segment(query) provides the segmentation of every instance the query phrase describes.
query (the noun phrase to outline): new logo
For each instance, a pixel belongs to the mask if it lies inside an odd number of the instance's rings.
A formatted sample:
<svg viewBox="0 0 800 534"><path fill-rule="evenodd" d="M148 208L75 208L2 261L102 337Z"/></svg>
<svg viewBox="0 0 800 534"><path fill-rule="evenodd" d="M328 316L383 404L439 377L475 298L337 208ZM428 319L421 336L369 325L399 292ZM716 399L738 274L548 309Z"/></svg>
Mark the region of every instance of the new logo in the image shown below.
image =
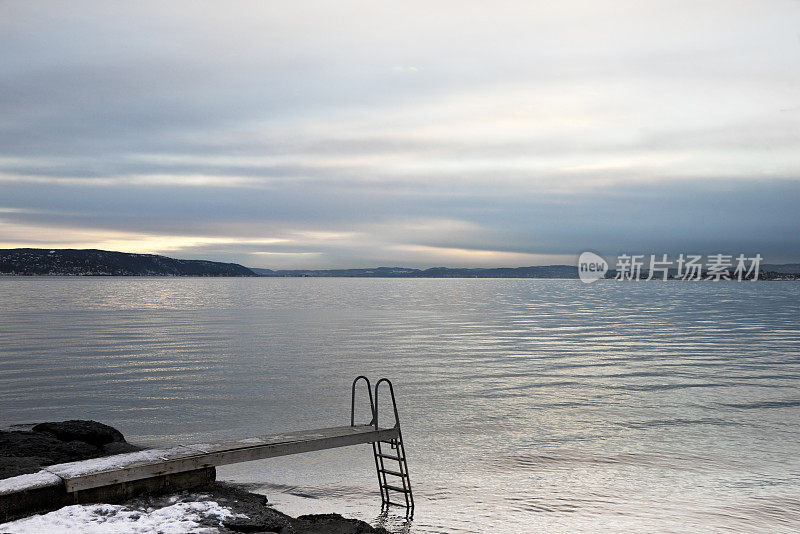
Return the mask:
<svg viewBox="0 0 800 534"><path fill-rule="evenodd" d="M608 263L600 256L592 252L583 252L579 257L578 264L579 278L585 283L591 283L598 279L603 278L608 270Z"/></svg>

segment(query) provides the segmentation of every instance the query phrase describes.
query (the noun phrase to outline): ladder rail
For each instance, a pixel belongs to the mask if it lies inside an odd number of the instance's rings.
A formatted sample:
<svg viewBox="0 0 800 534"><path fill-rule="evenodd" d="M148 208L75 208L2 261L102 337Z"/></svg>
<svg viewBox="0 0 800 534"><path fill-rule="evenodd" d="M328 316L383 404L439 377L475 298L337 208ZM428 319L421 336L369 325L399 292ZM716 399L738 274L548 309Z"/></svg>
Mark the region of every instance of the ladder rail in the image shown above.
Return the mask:
<svg viewBox="0 0 800 534"><path fill-rule="evenodd" d="M351 391L351 412L350 425L355 427L355 393L357 384L361 380L365 381L369 397L370 407L370 411L372 419L367 425L374 425L377 430L376 411L376 405L374 400L370 381L366 376L360 375L353 380Z"/></svg>
<svg viewBox="0 0 800 534"><path fill-rule="evenodd" d="M379 393L381 384L385 383L388 385L392 403L395 420L395 427L399 429L400 423L395 394L393 388L392 382L386 378L382 378L375 384L374 407L374 418L373 422L376 429L378 428Z"/></svg>
<svg viewBox="0 0 800 534"><path fill-rule="evenodd" d="M350 425L355 427L355 403L356 389L358 382L362 380L365 382L367 391L369 398L371 419L368 425L374 425L375 421L376 408L373 396L371 383L368 377L361 375L354 379L351 389L351 412ZM385 474L382 480L382 473L383 467L382 458L379 458L379 451L376 447L378 446L376 442L372 442L373 453L382 502L385 503L388 499L388 491L384 489L385 481Z"/></svg>
<svg viewBox="0 0 800 534"><path fill-rule="evenodd" d="M359 382L363 380L366 385L369 398L371 419L367 426L374 426L375 430L379 429L378 423L379 415L379 396L380 386L385 383L388 388L395 420L393 428L397 430L397 437L384 441L377 440L371 443L383 506L393 505L404 506L390 500L390 491L403 493L407 512L413 513L414 503L405 449L402 437L398 408L392 382L386 378L381 378L375 383L374 392L369 379L361 374L353 382L351 389L351 415L350 422L351 426L355 426L355 402L356 388ZM402 488L388 483L387 474L400 478ZM385 460L397 461L398 470L387 469ZM394 455L388 454L382 450L385 443L389 444Z"/></svg>
<svg viewBox="0 0 800 534"><path fill-rule="evenodd" d="M385 489L385 475L384 471L383 460L380 456L379 445L376 441L372 443L374 457L376 466L376 470L379 484L379 488L381 493L381 498L383 504L388 500L388 493Z"/></svg>
<svg viewBox="0 0 800 534"><path fill-rule="evenodd" d="M411 487L410 477L407 462L407 458L401 434L398 435L398 456L402 459L399 463L400 468L400 472L406 474L401 479L403 483L403 487L407 490L406 501L409 508L413 510L414 505L413 500L413 493Z"/></svg>
<svg viewBox="0 0 800 534"><path fill-rule="evenodd" d="M378 428L379 412L379 398L380 386L385 383L388 386L395 420L394 428L396 428L398 433L398 437L392 440L392 448L396 451L399 470L403 475L401 479L403 487L403 492L407 509L413 511L414 503L406 455L402 435L398 409L392 382L387 378L381 378L375 384L374 407L374 418L373 422L376 429ZM380 453L383 483L387 486L385 467L383 460L382 449L379 442L377 451ZM382 496L386 495L384 504L390 504L387 488L381 488Z"/></svg>

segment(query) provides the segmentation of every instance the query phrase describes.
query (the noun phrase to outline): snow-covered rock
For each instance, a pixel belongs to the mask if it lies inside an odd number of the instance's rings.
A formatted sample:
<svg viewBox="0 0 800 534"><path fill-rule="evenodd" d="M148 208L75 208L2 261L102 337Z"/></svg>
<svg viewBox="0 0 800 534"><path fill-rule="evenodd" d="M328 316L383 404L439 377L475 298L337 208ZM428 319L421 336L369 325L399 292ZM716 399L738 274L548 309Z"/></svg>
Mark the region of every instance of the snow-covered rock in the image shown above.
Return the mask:
<svg viewBox="0 0 800 534"><path fill-rule="evenodd" d="M100 504L67 506L55 511L18 520L0 525L0 532L14 534L39 532L51 534L71 533L96 534L132 534L160 532L166 534L205 533L216 533L224 520L246 517L241 514L237 514L213 500L206 495L190 494L169 497L159 502L143 502L123 505Z"/></svg>

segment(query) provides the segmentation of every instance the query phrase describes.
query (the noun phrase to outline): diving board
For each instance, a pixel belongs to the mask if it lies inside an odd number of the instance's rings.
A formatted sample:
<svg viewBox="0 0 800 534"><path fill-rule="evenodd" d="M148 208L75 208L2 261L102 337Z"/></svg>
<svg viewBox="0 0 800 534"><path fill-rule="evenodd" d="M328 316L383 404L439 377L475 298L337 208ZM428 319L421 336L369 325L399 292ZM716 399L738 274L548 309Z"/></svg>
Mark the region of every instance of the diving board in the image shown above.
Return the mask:
<svg viewBox="0 0 800 534"><path fill-rule="evenodd" d="M371 425L344 426L269 435L217 443L202 443L172 447L167 449L154 449L49 466L45 470L61 478L68 493L159 476L230 464L354 445L378 442L389 442L399 437L399 428L377 428Z"/></svg>
<svg viewBox="0 0 800 534"><path fill-rule="evenodd" d="M408 514L413 514L414 502L396 402L392 383L383 377L375 384L374 393L369 380L361 375L352 383L350 425L276 434L211 443L199 443L147 450L48 466L37 473L0 480L0 522L38 511L51 510L69 504L123 500L144 492L175 491L213 482L217 466L369 443L371 444L383 504L405 506ZM371 421L367 424L355 424L355 391L359 381L364 381L368 392ZM379 427L378 394L383 384L390 390L394 419L393 427ZM404 504L393 501L392 496L403 495Z"/></svg>

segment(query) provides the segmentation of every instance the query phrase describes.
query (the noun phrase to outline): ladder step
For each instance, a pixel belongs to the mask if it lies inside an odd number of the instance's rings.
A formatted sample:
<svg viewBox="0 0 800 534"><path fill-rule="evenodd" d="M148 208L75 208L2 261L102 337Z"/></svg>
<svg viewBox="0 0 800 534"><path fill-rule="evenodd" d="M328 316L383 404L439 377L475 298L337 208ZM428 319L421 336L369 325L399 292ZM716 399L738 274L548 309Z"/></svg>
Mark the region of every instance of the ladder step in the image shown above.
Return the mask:
<svg viewBox="0 0 800 534"><path fill-rule="evenodd" d="M387 469L380 469L378 470L384 473L389 474L400 477L405 477L406 475L405 474L400 472Z"/></svg>
<svg viewBox="0 0 800 534"><path fill-rule="evenodd" d="M408 508L408 506L404 504L401 504L386 500L384 504L397 506L404 507Z"/></svg>
<svg viewBox="0 0 800 534"><path fill-rule="evenodd" d="M386 489L387 489L402 493L408 493L407 489L387 484L382 486Z"/></svg>
<svg viewBox="0 0 800 534"><path fill-rule="evenodd" d="M393 456L384 454L382 453L380 453L376 455L378 456L387 459L389 459L397 461L401 461L401 458L397 456Z"/></svg>

